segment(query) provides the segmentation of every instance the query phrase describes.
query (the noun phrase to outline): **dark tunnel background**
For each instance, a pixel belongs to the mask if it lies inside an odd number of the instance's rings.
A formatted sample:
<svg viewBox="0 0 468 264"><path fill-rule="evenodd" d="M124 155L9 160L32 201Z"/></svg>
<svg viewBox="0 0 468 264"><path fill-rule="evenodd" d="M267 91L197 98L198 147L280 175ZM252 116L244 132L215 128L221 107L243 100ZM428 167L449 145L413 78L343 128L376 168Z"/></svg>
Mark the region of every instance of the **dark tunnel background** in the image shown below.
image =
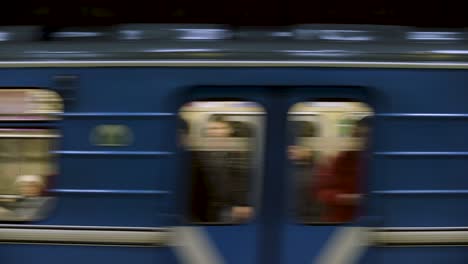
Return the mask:
<svg viewBox="0 0 468 264"><path fill-rule="evenodd" d="M37 1L18 1L3 1L0 10L0 25L43 25L50 28L57 28L71 26L104 26L127 23L155 23L226 24L234 27L241 26L283 26L299 24L362 24L399 25L423 27L453 27L458 28L468 26L468 1L400 1L378 0L374 1L300 0L236 0L224 1L202 0L134 0L130 1L116 0L97 0L53 1L49 0Z"/></svg>

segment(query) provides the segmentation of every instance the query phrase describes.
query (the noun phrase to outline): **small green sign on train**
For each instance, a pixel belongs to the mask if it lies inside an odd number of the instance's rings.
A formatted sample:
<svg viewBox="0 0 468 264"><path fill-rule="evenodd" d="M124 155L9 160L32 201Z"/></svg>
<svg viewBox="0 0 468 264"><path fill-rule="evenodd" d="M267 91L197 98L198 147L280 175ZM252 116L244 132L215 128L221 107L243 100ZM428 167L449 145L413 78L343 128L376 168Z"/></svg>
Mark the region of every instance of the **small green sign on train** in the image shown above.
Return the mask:
<svg viewBox="0 0 468 264"><path fill-rule="evenodd" d="M110 125L99 125L94 128L91 133L91 137L90 137L92 144L99 146L127 146L133 143L133 136L131 130L128 126L124 125L108 124Z"/></svg>

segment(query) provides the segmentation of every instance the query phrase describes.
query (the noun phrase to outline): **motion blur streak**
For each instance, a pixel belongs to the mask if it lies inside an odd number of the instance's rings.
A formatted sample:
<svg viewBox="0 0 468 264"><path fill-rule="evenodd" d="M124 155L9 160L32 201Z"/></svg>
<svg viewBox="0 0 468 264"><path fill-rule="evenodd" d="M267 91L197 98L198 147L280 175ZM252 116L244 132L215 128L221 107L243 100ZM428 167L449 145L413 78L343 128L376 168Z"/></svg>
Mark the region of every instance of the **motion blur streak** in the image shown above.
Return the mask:
<svg viewBox="0 0 468 264"><path fill-rule="evenodd" d="M175 253L180 262L184 264L224 264L225 262L222 257L222 256L218 254L217 250L211 242L208 237L201 228L193 227L177 227L173 229L173 244Z"/></svg>
<svg viewBox="0 0 468 264"><path fill-rule="evenodd" d="M317 259L311 262L315 264L349 264L358 263L359 259L365 252L368 246L369 241L368 236L369 234L367 229L362 227L343 227L336 230L328 240Z"/></svg>

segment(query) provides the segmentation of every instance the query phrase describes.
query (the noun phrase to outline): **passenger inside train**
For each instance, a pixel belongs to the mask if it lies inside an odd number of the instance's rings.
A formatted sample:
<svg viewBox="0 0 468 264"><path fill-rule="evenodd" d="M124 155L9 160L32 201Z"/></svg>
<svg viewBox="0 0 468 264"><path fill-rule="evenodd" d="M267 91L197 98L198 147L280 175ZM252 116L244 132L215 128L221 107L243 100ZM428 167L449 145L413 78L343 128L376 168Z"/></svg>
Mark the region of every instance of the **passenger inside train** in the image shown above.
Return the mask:
<svg viewBox="0 0 468 264"><path fill-rule="evenodd" d="M319 220L320 208L320 204L314 199L310 199L310 186L315 185L313 175L317 164L316 153L311 147L301 145L298 139L302 137L311 137L315 136L315 128L308 122L291 122L292 129L292 133L294 144L288 147L288 156L293 165L293 173L295 181L295 191L294 189L295 198L294 202L295 206L294 210L297 218L300 222L316 222Z"/></svg>
<svg viewBox="0 0 468 264"><path fill-rule="evenodd" d="M359 145L353 150L348 150L342 151L335 157L326 163L318 172L318 183L316 188L313 192L313 196L321 205L322 209L320 219L323 222L348 222L352 220L357 216L360 203L363 197L362 183L363 183L365 176L364 168L366 163L365 156L367 146L369 130L369 118L363 118L356 122L352 134L353 138L358 139Z"/></svg>
<svg viewBox="0 0 468 264"><path fill-rule="evenodd" d="M58 135L54 130L38 129L0 129L0 220L7 221L31 221L38 220L46 216L53 204L53 198L46 196L46 192L53 176L57 174L57 167L53 152Z"/></svg>
<svg viewBox="0 0 468 264"><path fill-rule="evenodd" d="M258 194L251 185L263 181L261 170L263 152L262 148L263 108L232 102L194 102L181 109L180 144L184 147L190 170L190 191L188 203L190 221L198 223L242 223L252 218L254 213L253 202ZM352 221L359 207L362 196L360 186L365 178L360 168L368 134L368 118L362 118L372 114L370 108L359 102L305 102L293 107L289 115L290 146L286 149L291 166L290 174L293 187L291 208L296 221L306 224L323 224Z"/></svg>
<svg viewBox="0 0 468 264"><path fill-rule="evenodd" d="M368 121L372 111L368 106L359 102L323 101L316 102L305 102L294 105L289 112L289 130L292 137L287 152L291 165L290 176L293 183L291 209L296 221L305 224L329 224L353 221L361 201L361 186L365 177L361 168L364 164L363 155L367 146L367 142L369 127Z"/></svg>
<svg viewBox="0 0 468 264"><path fill-rule="evenodd" d="M252 217L253 209L249 200L249 183L250 175L249 152L230 150L226 140L234 135L236 132L230 123L221 116L213 115L208 121L204 129L204 134L206 138L204 142L206 149L202 151L194 151L190 154L191 158L192 186L191 203L192 221L197 222L221 222L225 223L234 222L243 222L248 220Z"/></svg>
<svg viewBox="0 0 468 264"><path fill-rule="evenodd" d="M52 198L44 196L42 196L45 186L43 177L36 175L21 175L17 177L15 184L18 191L19 197L12 201L3 204L0 210L0 218L4 220L17 221L33 220L38 219L47 214Z"/></svg>

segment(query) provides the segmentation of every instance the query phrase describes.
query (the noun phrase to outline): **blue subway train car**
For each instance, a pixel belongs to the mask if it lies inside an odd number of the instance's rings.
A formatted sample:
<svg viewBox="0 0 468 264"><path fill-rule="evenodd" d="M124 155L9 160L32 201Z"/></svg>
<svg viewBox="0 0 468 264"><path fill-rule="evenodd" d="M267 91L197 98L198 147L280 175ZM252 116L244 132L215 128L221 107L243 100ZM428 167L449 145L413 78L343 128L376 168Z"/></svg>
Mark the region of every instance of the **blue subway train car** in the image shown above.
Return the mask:
<svg viewBox="0 0 468 264"><path fill-rule="evenodd" d="M37 39L37 27L0 27L0 261L5 264L46 263L196 263L334 263L466 263L468 259L468 211L465 207L468 197L468 34L463 31L382 26L328 25L302 25L278 29L236 29L215 25L123 25L100 30L67 28L51 33L47 40ZM212 194L224 197L222 203L212 202L207 214L194 220L189 215L191 200ZM218 183L192 197L194 167L213 172L209 179ZM342 189L327 190L321 167L325 172L340 171L344 175ZM368 117L370 132L365 137L352 133L353 125ZM349 158L345 170L337 165L342 153L357 153L366 159ZM218 161L215 169L202 167ZM181 132L180 120L185 120L185 132ZM191 158L202 157L196 166Z"/></svg>

